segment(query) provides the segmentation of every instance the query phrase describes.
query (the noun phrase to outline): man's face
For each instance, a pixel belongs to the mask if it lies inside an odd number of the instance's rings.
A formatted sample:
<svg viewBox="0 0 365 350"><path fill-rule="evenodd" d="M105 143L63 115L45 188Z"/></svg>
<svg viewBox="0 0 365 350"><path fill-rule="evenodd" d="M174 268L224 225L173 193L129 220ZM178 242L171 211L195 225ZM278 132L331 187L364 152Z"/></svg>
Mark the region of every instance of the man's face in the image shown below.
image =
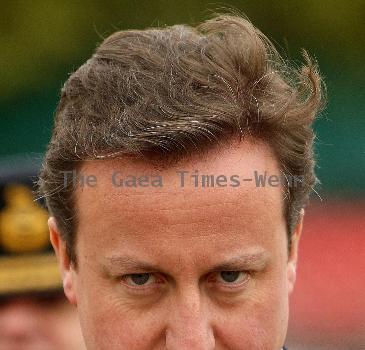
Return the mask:
<svg viewBox="0 0 365 350"><path fill-rule="evenodd" d="M63 294L57 295L26 295L3 297L0 298L0 349L13 350L80 350L85 349L76 310L67 301Z"/></svg>
<svg viewBox="0 0 365 350"><path fill-rule="evenodd" d="M75 269L69 262L54 220L50 220L51 239L60 259L63 271L65 291L71 302L77 305L87 349L108 350L117 349L140 350L164 349L185 350L229 349L278 350L284 345L288 320L288 296L294 284L297 242L293 243L294 251L288 256L286 224L284 213L283 188L270 186L256 187L255 181L242 181L239 187L196 188L190 177L197 169L199 174L222 175L240 175L240 179L254 177L254 171L263 174L279 174L279 167L270 149L263 143L251 144L246 141L227 148L219 152L213 151L202 158L194 158L164 170L155 170L152 166L128 160L109 160L85 162L81 173L97 177L96 187L77 187L78 220L76 252L79 266ZM118 178L129 175L142 176L160 175L163 179L163 187L116 187L111 180L116 171L123 173ZM188 171L185 187L181 187L179 171ZM298 225L295 240L299 238L301 225Z"/></svg>

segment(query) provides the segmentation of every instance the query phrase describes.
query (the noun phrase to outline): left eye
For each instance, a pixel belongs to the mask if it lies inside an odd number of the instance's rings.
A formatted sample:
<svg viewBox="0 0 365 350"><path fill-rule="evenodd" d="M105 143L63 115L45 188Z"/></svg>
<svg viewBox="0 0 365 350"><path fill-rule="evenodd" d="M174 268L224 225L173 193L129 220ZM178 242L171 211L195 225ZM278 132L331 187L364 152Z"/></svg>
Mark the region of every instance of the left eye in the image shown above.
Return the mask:
<svg viewBox="0 0 365 350"><path fill-rule="evenodd" d="M148 285L154 282L156 278L150 273L142 273L138 274L131 274L123 276L123 280L126 281L127 284L132 286L135 287Z"/></svg>
<svg viewBox="0 0 365 350"><path fill-rule="evenodd" d="M239 284L246 281L249 277L249 273L245 271L220 271L218 274L218 279L217 277L218 282L220 282L226 284Z"/></svg>

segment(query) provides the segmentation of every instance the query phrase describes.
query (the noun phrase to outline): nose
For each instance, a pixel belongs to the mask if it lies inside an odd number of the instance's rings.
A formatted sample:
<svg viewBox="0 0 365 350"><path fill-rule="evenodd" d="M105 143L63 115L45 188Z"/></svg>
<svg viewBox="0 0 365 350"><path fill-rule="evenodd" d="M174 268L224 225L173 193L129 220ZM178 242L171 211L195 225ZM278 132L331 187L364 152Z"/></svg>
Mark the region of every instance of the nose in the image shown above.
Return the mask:
<svg viewBox="0 0 365 350"><path fill-rule="evenodd" d="M196 290L191 290L183 295L181 295L171 302L171 310L168 311L168 325L166 331L166 348L169 350L213 350L215 347L215 337L211 322L211 316L206 306L198 289Z"/></svg>

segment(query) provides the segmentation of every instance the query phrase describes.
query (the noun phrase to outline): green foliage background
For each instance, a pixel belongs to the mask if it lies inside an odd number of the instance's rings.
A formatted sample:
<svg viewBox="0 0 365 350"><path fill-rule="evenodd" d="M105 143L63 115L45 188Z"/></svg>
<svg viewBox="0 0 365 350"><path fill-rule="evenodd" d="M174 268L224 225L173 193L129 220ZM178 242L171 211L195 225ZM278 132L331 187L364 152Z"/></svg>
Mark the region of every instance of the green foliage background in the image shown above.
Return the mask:
<svg viewBox="0 0 365 350"><path fill-rule="evenodd" d="M118 29L141 28L182 23L195 24L207 17L211 10L218 10L222 7L232 7L245 13L255 25L271 39L285 56L300 65L300 50L303 46L317 59L328 89L328 107L316 123L317 141L318 174L323 184L317 189L321 196L342 197L357 197L365 195L365 156L364 85L365 71L364 67L365 1L361 0L344 1L316 0L291 1L249 0L219 2L196 0L177 1L157 0L153 1L95 0L53 0L0 1L0 158L21 153L43 153L50 137L54 112L62 85L70 73L91 56L95 47L104 37Z"/></svg>

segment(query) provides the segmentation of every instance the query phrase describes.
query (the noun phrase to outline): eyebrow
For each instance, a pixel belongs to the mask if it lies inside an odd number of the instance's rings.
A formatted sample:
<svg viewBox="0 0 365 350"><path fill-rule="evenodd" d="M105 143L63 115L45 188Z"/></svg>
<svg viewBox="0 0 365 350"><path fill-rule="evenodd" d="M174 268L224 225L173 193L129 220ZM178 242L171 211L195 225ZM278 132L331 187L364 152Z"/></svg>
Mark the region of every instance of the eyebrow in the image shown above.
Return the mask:
<svg viewBox="0 0 365 350"><path fill-rule="evenodd" d="M222 263L216 265L211 269L214 271L226 271L239 270L245 267L247 267L259 269L265 267L265 266L269 260L270 256L267 251L261 251L256 253L245 253L232 258Z"/></svg>
<svg viewBox="0 0 365 350"><path fill-rule="evenodd" d="M140 272L145 272L158 271L165 272L157 265L156 265L136 259L130 256L124 255L126 256L113 256L106 258L106 264L103 264L103 270L109 275L115 275L119 274L112 271L129 270L134 270Z"/></svg>
<svg viewBox="0 0 365 350"><path fill-rule="evenodd" d="M131 256L126 255L120 256L116 256L106 257L106 264L103 264L103 271L110 276L119 275L120 270L134 271L142 273L145 272L160 272L170 276L170 274L158 265L139 260ZM265 267L270 259L270 254L266 251L261 251L259 252L241 254L223 262L215 265L208 269L210 272L217 271L231 271L247 269L255 269L259 270Z"/></svg>

